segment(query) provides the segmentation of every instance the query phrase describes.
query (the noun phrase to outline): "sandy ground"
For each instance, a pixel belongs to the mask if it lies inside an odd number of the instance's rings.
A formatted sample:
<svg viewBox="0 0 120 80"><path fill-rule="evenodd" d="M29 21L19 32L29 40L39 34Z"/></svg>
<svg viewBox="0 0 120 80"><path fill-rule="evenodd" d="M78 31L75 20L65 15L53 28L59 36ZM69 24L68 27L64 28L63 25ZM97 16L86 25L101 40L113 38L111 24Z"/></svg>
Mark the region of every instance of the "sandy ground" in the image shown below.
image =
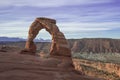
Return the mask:
<svg viewBox="0 0 120 80"><path fill-rule="evenodd" d="M14 51L16 50L9 52L0 52L0 80L104 80L102 79L98 79L86 76L81 74L82 73L77 73L72 66L61 66L59 65L63 62L62 58L51 57L47 58L40 58L39 56L27 55L23 54L19 54L18 51ZM66 58L65 61L70 60Z"/></svg>

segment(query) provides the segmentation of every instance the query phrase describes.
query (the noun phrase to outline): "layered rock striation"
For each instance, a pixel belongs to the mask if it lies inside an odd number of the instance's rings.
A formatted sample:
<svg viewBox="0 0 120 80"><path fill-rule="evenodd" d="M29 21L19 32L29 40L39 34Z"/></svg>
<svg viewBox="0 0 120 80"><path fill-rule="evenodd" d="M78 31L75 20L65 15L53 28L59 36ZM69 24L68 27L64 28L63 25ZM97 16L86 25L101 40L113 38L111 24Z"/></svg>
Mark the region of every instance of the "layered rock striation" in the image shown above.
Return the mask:
<svg viewBox="0 0 120 80"><path fill-rule="evenodd" d="M120 53L120 40L118 39L114 39L100 38L97 38L93 39L86 39L72 40L73 41L69 40L69 44L73 44L71 45L71 49L75 54L76 52L85 53L83 52L88 53Z"/></svg>
<svg viewBox="0 0 120 80"><path fill-rule="evenodd" d="M66 39L64 35L59 29L56 24L56 20L48 18L44 18L43 17L39 18L36 18L36 19L32 24L30 27L28 34L28 39L25 46L25 50L21 51L21 53L27 52L33 54L35 54L36 50L36 46L33 41L34 39L37 35L41 29L45 29L52 37L52 42L50 50L50 55L61 56L66 56L70 57L71 55L71 51L68 44Z"/></svg>

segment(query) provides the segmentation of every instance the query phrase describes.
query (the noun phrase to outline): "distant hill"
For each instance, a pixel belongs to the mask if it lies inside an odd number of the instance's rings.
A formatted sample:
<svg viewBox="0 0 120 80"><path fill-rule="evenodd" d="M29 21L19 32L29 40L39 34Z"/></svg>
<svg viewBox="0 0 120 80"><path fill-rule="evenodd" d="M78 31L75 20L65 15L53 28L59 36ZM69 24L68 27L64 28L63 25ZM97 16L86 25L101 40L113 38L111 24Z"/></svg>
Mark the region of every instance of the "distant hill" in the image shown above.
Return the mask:
<svg viewBox="0 0 120 80"><path fill-rule="evenodd" d="M51 40L50 39L46 39L38 38L40 39L36 39L33 41L38 42L51 42Z"/></svg>
<svg viewBox="0 0 120 80"><path fill-rule="evenodd" d="M17 42L26 41L26 39L13 37L0 37L0 42ZM50 39L45 40L41 38L40 39L36 39L33 41L38 42L50 42L52 40L48 40Z"/></svg>
<svg viewBox="0 0 120 80"><path fill-rule="evenodd" d="M120 39L116 39L104 38L86 38L82 39L75 39L77 40L73 39L70 39L69 42L72 52L77 53L77 52L82 53L120 53Z"/></svg>
<svg viewBox="0 0 120 80"><path fill-rule="evenodd" d="M104 38L84 38L82 39L68 39L68 42L72 52L75 53L120 53L120 39L116 39ZM49 40L45 40L40 38L41 39L35 39L35 40L37 47L38 50L42 50L46 52L47 51L49 52L50 47L51 43L50 45L51 40L47 39ZM10 38L4 37L0 37L0 44L3 44L4 41L4 43L9 42L7 43L11 42L20 42L19 44L23 41L24 44L21 46L25 47L24 46L26 39L16 38ZM14 43L12 43L13 46Z"/></svg>
<svg viewBox="0 0 120 80"><path fill-rule="evenodd" d="M25 39L20 38L8 37L0 37L0 42L14 42L25 41Z"/></svg>

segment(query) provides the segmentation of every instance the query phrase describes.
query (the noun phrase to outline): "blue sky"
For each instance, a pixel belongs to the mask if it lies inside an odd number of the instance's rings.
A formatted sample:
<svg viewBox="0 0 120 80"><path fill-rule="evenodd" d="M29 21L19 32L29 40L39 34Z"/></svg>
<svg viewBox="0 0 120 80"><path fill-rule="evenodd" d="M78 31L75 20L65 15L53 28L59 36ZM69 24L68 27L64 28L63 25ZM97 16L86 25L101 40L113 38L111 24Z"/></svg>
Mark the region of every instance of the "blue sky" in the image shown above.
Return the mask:
<svg viewBox="0 0 120 80"><path fill-rule="evenodd" d="M57 24L60 30L65 34L66 38L116 38L120 39L120 0L4 0L0 1L0 36L15 37L27 38L27 34L29 27L36 17L46 17L53 18L57 20ZM51 38L49 34L44 30L42 30L37 37L38 38L42 38L47 39Z"/></svg>

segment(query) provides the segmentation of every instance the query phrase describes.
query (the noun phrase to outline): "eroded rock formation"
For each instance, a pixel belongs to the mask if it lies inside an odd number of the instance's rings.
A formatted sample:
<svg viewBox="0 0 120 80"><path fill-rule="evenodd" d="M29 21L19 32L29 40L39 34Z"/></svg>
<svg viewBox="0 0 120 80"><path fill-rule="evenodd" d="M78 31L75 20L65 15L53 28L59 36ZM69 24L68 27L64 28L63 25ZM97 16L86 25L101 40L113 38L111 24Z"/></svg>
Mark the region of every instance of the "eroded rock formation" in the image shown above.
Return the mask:
<svg viewBox="0 0 120 80"><path fill-rule="evenodd" d="M101 62L97 61L94 61L82 59L73 59L73 64L75 65L75 69L84 73L87 75L96 77L103 78L106 80L119 80L120 78L120 64L110 63Z"/></svg>
<svg viewBox="0 0 120 80"><path fill-rule="evenodd" d="M28 39L25 46L25 50L24 50L20 53L29 52L31 54L35 54L36 50L36 46L33 41L34 39L41 29L44 29L49 32L52 37L52 43L50 51L50 55L65 56L71 56L71 51L69 47L66 39L63 33L61 32L60 31L57 26L56 24L56 20L47 18L37 18L32 24L30 27L28 35Z"/></svg>
<svg viewBox="0 0 120 80"><path fill-rule="evenodd" d="M72 46L70 45L71 46L71 50L75 53L77 52L84 53L120 53L120 40L118 39L113 39L101 38L97 38L93 39L95 38L91 39L93 38L89 39L90 38L86 39L88 38L84 39L74 40L72 42L71 40L68 42L72 44Z"/></svg>
<svg viewBox="0 0 120 80"><path fill-rule="evenodd" d="M9 51L5 53L4 52L0 52L0 80L102 80L104 79L100 79L86 76L87 75L82 75L80 72L79 74L74 71L74 69L70 64L65 66L64 65L63 60L61 59L65 58L63 56L59 57L60 56L54 56L58 58L51 57L47 58L42 59L44 58L36 58L36 56L32 56L24 55L17 54L17 52L16 51L12 52L9 52ZM68 64L70 60L69 59L71 58L67 57L66 58L64 62Z"/></svg>

